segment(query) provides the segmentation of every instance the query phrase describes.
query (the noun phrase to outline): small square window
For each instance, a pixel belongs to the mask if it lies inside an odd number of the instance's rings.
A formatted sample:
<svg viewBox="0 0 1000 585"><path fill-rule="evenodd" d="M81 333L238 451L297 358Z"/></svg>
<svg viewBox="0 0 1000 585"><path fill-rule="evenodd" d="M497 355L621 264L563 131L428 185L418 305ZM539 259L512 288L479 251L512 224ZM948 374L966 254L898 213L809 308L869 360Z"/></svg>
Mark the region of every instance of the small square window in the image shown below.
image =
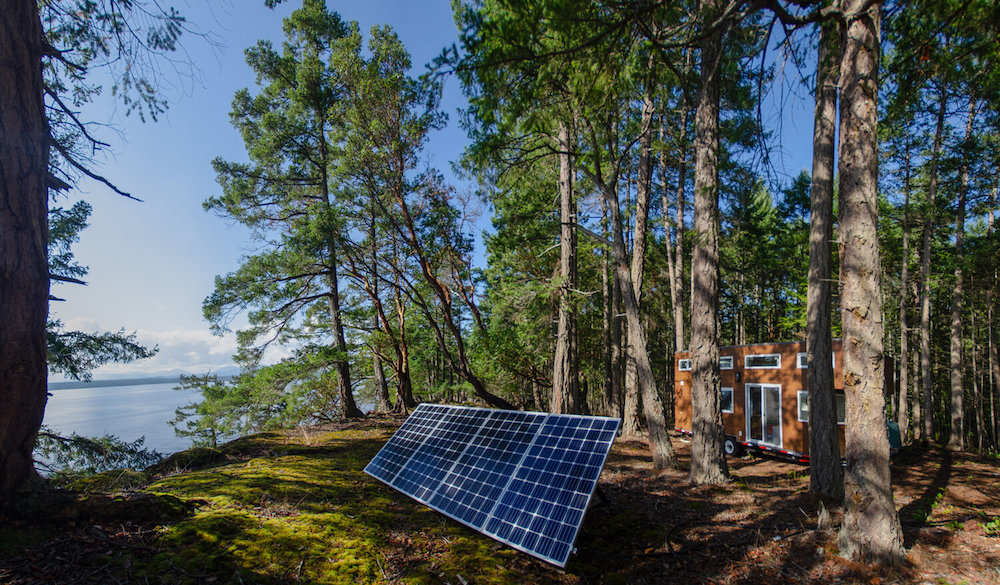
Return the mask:
<svg viewBox="0 0 1000 585"><path fill-rule="evenodd" d="M734 360L733 356L722 356L719 361L719 365L720 369L725 370L732 370L734 367Z"/></svg>
<svg viewBox="0 0 1000 585"><path fill-rule="evenodd" d="M809 396L808 391L800 391L797 393L798 401L798 421L809 423ZM845 411L845 395L842 393L835 393L836 421L838 425L844 425L846 420Z"/></svg>
<svg viewBox="0 0 1000 585"><path fill-rule="evenodd" d="M729 387L721 387L720 404L722 413L733 413L733 388Z"/></svg>
<svg viewBox="0 0 1000 585"><path fill-rule="evenodd" d="M678 371L691 371L692 367L691 360L689 359L679 359L678 362Z"/></svg>
<svg viewBox="0 0 1000 585"><path fill-rule="evenodd" d="M758 354L756 355L749 355L745 356L745 368L750 369L781 369L781 354Z"/></svg>

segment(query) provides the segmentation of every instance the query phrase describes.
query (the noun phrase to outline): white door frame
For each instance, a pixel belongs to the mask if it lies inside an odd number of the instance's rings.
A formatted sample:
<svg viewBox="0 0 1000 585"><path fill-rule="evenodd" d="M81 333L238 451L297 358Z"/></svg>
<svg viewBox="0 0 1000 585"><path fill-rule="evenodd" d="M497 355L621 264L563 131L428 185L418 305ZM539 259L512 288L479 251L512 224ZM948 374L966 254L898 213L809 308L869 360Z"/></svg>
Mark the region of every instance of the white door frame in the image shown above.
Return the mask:
<svg viewBox="0 0 1000 585"><path fill-rule="evenodd" d="M778 384L756 383L745 383L745 422L747 442L779 448L783 448L782 407L782 386ZM777 440L767 441L765 431L767 417L770 413L763 392L776 390L777 394L776 431L775 435ZM752 388L760 393L760 436L756 439L751 432L752 407L753 403L751 396Z"/></svg>

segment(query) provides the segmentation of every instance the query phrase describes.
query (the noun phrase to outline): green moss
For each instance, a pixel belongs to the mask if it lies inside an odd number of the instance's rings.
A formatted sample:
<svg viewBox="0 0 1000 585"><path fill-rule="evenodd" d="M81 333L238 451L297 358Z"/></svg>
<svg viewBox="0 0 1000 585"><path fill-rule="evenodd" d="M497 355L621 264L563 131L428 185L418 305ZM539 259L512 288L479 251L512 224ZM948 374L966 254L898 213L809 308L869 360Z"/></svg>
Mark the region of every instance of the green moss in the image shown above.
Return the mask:
<svg viewBox="0 0 1000 585"><path fill-rule="evenodd" d="M175 455L143 474L132 472L126 476L136 483L156 478L144 488L158 501L173 502L185 512L162 524L154 550L139 551L113 561L126 581L188 585L210 581L219 584L307 582L325 584L400 582L418 584L472 582L503 585L537 581L538 575L525 574L522 555L415 502L362 473L363 468L389 437L391 430L361 429L332 432L287 431L258 434L214 449L193 449ZM120 483L116 476L103 474L80 486L92 490L115 489Z"/></svg>
<svg viewBox="0 0 1000 585"><path fill-rule="evenodd" d="M147 485L152 475L146 472L125 469L123 470L113 470L95 474L69 483L66 487L71 490L83 492L109 492L138 490Z"/></svg>
<svg viewBox="0 0 1000 585"><path fill-rule="evenodd" d="M150 474L158 475L185 472L194 469L200 469L226 460L226 454L219 449L202 447L197 447L173 454L147 470Z"/></svg>

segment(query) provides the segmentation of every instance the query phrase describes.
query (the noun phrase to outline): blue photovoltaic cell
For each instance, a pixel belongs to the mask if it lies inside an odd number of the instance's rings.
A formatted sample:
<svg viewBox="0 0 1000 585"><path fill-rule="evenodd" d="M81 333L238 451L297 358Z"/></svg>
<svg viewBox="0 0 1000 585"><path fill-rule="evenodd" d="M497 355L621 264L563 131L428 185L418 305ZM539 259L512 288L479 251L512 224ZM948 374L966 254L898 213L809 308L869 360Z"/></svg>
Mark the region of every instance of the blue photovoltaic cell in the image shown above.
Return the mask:
<svg viewBox="0 0 1000 585"><path fill-rule="evenodd" d="M367 473L436 510L494 538L563 568L571 551L620 421L612 418L487 409L421 403L365 469Z"/></svg>

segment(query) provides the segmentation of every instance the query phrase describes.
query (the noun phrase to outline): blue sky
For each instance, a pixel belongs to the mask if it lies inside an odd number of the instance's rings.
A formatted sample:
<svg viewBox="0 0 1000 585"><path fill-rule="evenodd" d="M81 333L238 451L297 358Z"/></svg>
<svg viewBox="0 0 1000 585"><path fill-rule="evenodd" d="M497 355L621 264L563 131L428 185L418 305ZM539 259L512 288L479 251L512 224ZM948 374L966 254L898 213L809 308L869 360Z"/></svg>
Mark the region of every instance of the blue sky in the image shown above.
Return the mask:
<svg viewBox="0 0 1000 585"><path fill-rule="evenodd" d="M122 198L96 183L84 181L71 196L55 203L68 206L77 198L86 199L95 209L75 251L81 264L89 266L88 286L59 285L53 293L67 301L52 304L52 310L71 329L136 331L141 343L160 346L159 356L133 364L111 364L95 371L95 378L133 374L138 376L179 369L196 373L228 365L236 344L232 337L212 337L201 315L201 301L211 292L215 276L236 269L240 256L254 250L243 229L202 211L201 202L219 191L209 162L218 155L230 160L246 159L241 139L229 123L230 102L237 89L254 86L254 79L244 61L243 50L261 38L281 42L281 19L301 4L290 0L273 11L263 6L263 0L178 0L172 4L197 28L216 37L222 46L214 46L194 36L184 39L185 51L200 71L200 80L189 80L164 70L165 93L171 108L156 122L141 123L133 116L125 117L110 99L101 100L84 111L84 117L118 129L102 133L113 153L97 170L125 190L144 200L140 203ZM457 36L449 0L380 0L348 1L327 0L328 6L348 20L356 20L366 34L372 25L386 23L394 28L411 53L416 74ZM428 151L431 164L443 171L460 155L467 139L458 125L457 109L465 103L456 79L446 80L443 107L450 117L449 126L432 137ZM769 125L781 118L785 135L795 144L811 132L811 107L794 104L767 108ZM793 160L779 164L792 175L803 167L801 147L785 147Z"/></svg>
<svg viewBox="0 0 1000 585"><path fill-rule="evenodd" d="M243 50L263 38L281 44L281 19L301 4L292 0L271 11L259 0L180 0L173 4L196 28L217 38L222 46L214 46L192 35L183 40L185 49L200 71L200 80L185 79L165 68L163 79L170 108L157 122L142 123L134 116L127 116L107 98L86 109L83 116L95 122L113 125L118 131L105 130L102 135L114 152L96 169L125 190L144 200L140 203L123 198L92 181L84 181L70 197L54 203L65 207L82 197L94 207L89 226L74 249L80 263L89 267L88 286L58 285L53 293L67 301L52 303L52 311L71 329L136 331L141 342L161 347L158 357L129 365L111 364L95 371L95 378L131 373L142 375L175 369L197 372L228 365L236 344L231 336L212 337L201 315L201 301L211 292L214 276L236 269L240 256L254 250L244 230L202 210L202 202L219 191L210 163L218 155L230 160L246 160L242 141L229 122L230 103L236 90L254 86L254 78L244 61ZM392 24L411 54L417 73L457 36L449 1L367 0L363 2L328 1L328 6L346 19L358 21L365 34L374 24ZM464 102L456 79L446 81L444 105L453 123L432 138L431 163L443 170L460 155L466 137L457 126L455 110Z"/></svg>

